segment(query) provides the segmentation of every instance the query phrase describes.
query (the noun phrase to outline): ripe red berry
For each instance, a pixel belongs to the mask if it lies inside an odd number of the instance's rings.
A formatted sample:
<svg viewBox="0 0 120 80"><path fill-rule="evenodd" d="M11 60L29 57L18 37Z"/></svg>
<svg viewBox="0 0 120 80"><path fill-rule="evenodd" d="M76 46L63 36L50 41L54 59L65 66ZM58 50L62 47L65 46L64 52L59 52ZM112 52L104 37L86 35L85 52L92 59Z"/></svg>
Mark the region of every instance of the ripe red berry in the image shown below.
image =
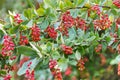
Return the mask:
<svg viewBox="0 0 120 80"><path fill-rule="evenodd" d="M13 56L9 59L14 60L16 59L16 56Z"/></svg>
<svg viewBox="0 0 120 80"><path fill-rule="evenodd" d="M58 29L62 34L63 35L68 36L68 29L72 27L75 23L74 18L71 16L69 11L68 11L64 13L61 18L61 24L58 28Z"/></svg>
<svg viewBox="0 0 120 80"><path fill-rule="evenodd" d="M56 60L52 60L52 58L49 62L49 68L52 69L57 65L57 61Z"/></svg>
<svg viewBox="0 0 120 80"><path fill-rule="evenodd" d="M93 6L92 6L91 10L92 8L92 10L97 12L98 16L99 14L100 16L101 12L99 5L95 5Z"/></svg>
<svg viewBox="0 0 120 80"><path fill-rule="evenodd" d="M27 45L29 42L28 38L26 36L20 35L20 40L19 44L22 45Z"/></svg>
<svg viewBox="0 0 120 80"><path fill-rule="evenodd" d="M73 52L72 48L63 44L61 45L63 52L64 50L64 53L68 55L68 54L72 54Z"/></svg>
<svg viewBox="0 0 120 80"><path fill-rule="evenodd" d="M119 8L120 8L120 0L113 0L113 4Z"/></svg>
<svg viewBox="0 0 120 80"><path fill-rule="evenodd" d="M10 80L12 78L10 74L9 74L5 76L3 80Z"/></svg>
<svg viewBox="0 0 120 80"><path fill-rule="evenodd" d="M116 23L120 25L120 16L118 19L117 17Z"/></svg>
<svg viewBox="0 0 120 80"><path fill-rule="evenodd" d="M32 40L36 42L40 40L40 28L35 24L31 29L31 34Z"/></svg>
<svg viewBox="0 0 120 80"><path fill-rule="evenodd" d="M62 75L60 70L57 66L57 61L52 59L49 61L49 67L51 71L53 76L54 76L55 80L62 80Z"/></svg>
<svg viewBox="0 0 120 80"><path fill-rule="evenodd" d="M89 61L88 60L87 58L80 58L82 59L78 60L77 64L78 70L83 71L85 68L85 62Z"/></svg>
<svg viewBox="0 0 120 80"><path fill-rule="evenodd" d="M62 19L63 26L67 28L69 28L73 26L74 24L74 18L71 16L69 11L68 11L63 14L61 19Z"/></svg>
<svg viewBox="0 0 120 80"><path fill-rule="evenodd" d="M86 31L87 29L87 28L85 20L79 17L78 17L76 18L75 19L75 24L76 28L80 28L82 30Z"/></svg>
<svg viewBox="0 0 120 80"><path fill-rule="evenodd" d="M102 49L102 45L100 43L95 49L96 54L97 53L101 51Z"/></svg>
<svg viewBox="0 0 120 80"><path fill-rule="evenodd" d="M110 27L112 23L109 19L108 16L109 15L103 15L99 17L101 18L100 19L94 20L93 24L94 24L95 29L104 30Z"/></svg>
<svg viewBox="0 0 120 80"><path fill-rule="evenodd" d="M23 22L22 18L21 20L20 18L20 14L15 14L14 18L14 22L15 22L19 24Z"/></svg>
<svg viewBox="0 0 120 80"><path fill-rule="evenodd" d="M55 39L56 39L57 35L57 33L54 28L55 27L51 27L49 25L45 31L46 32L47 32L50 38Z"/></svg>
<svg viewBox="0 0 120 80"><path fill-rule="evenodd" d="M68 67L65 72L65 75L68 76L72 73L71 67Z"/></svg>
<svg viewBox="0 0 120 80"><path fill-rule="evenodd" d="M30 71L31 70L27 69L25 75L25 77L29 80L35 80L34 75L34 70Z"/></svg>
<svg viewBox="0 0 120 80"><path fill-rule="evenodd" d="M5 37L4 35L4 38L3 47L1 52L2 56L10 56L11 55L13 50L14 50L14 46L15 46L13 42L11 37L6 35Z"/></svg>
<svg viewBox="0 0 120 80"><path fill-rule="evenodd" d="M99 54L101 61L101 65L104 65L106 62L106 58L103 54Z"/></svg>

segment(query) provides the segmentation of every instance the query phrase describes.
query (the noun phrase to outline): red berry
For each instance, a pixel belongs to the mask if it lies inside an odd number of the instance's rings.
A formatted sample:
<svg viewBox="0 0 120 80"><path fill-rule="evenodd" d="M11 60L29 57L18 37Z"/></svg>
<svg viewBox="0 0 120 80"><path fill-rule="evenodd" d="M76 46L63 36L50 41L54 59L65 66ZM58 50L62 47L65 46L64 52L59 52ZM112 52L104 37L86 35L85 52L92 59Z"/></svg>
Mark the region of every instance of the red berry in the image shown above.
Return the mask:
<svg viewBox="0 0 120 80"><path fill-rule="evenodd" d="M54 28L55 27L52 27L48 26L46 30L44 31L48 33L49 37L54 38L52 39L56 39L57 35L57 33Z"/></svg>
<svg viewBox="0 0 120 80"><path fill-rule="evenodd" d="M119 8L120 8L120 0L113 0L113 4Z"/></svg>
<svg viewBox="0 0 120 80"><path fill-rule="evenodd" d="M102 49L102 45L100 43L95 49L96 54L97 53L101 51Z"/></svg>
<svg viewBox="0 0 120 80"><path fill-rule="evenodd" d="M68 76L72 73L71 67L68 67L65 72L65 75Z"/></svg>
<svg viewBox="0 0 120 80"><path fill-rule="evenodd" d="M35 24L31 29L32 32L31 33L32 40L36 42L40 40L40 28Z"/></svg>
<svg viewBox="0 0 120 80"><path fill-rule="evenodd" d="M15 22L19 24L23 22L22 18L21 20L20 18L20 14L15 14L14 18L14 22Z"/></svg>
<svg viewBox="0 0 120 80"><path fill-rule="evenodd" d="M72 48L63 44L61 45L63 52L64 50L64 53L68 55L68 54L72 54L73 52Z"/></svg>
<svg viewBox="0 0 120 80"><path fill-rule="evenodd" d="M64 13L61 18L61 24L58 29L63 35L68 36L68 29L70 28L75 24L74 19L70 14L70 12L68 11Z"/></svg>
<svg viewBox="0 0 120 80"><path fill-rule="evenodd" d="M94 20L93 24L94 24L95 29L105 30L106 29L110 27L112 23L109 19L108 16L109 15L103 15L99 18L101 19Z"/></svg>
<svg viewBox="0 0 120 80"><path fill-rule="evenodd" d="M99 14L100 16L101 12L99 5L95 5L93 6L92 6L91 10L92 8L92 10L97 12L98 16Z"/></svg>
<svg viewBox="0 0 120 80"><path fill-rule="evenodd" d="M79 17L75 18L75 25L76 27L81 29L85 31L87 30L87 28L85 20Z"/></svg>
<svg viewBox="0 0 120 80"><path fill-rule="evenodd" d="M119 17L116 22L116 23L120 25L120 17Z"/></svg>
<svg viewBox="0 0 120 80"><path fill-rule="evenodd" d="M14 46L15 46L13 42L11 37L6 35L5 37L4 35L4 38L3 47L1 52L2 56L10 56L11 55L13 50L14 50Z"/></svg>
<svg viewBox="0 0 120 80"><path fill-rule="evenodd" d="M52 69L57 65L57 61L56 60L52 60L52 58L49 62L49 68Z"/></svg>
<svg viewBox="0 0 120 80"><path fill-rule="evenodd" d="M20 40L19 44L21 45L25 45L29 43L29 41L27 37L22 35L20 35Z"/></svg>
<svg viewBox="0 0 120 80"><path fill-rule="evenodd" d="M9 74L5 76L3 80L10 80L12 78L10 74Z"/></svg>

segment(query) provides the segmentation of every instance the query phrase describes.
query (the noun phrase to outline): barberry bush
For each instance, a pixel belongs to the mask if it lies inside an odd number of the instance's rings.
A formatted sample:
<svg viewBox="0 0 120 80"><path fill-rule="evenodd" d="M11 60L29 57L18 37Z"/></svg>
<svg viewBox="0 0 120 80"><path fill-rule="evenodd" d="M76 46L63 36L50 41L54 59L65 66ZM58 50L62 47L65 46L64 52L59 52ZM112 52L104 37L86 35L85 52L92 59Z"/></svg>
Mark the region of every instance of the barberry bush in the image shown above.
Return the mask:
<svg viewBox="0 0 120 80"><path fill-rule="evenodd" d="M81 80L118 80L120 73L120 17L119 13L120 13L120 0L45 0L41 1L37 6L28 0L30 8L24 9L22 13L18 13L13 11L9 11L8 17L4 20L6 21L0 23L0 80Z"/></svg>

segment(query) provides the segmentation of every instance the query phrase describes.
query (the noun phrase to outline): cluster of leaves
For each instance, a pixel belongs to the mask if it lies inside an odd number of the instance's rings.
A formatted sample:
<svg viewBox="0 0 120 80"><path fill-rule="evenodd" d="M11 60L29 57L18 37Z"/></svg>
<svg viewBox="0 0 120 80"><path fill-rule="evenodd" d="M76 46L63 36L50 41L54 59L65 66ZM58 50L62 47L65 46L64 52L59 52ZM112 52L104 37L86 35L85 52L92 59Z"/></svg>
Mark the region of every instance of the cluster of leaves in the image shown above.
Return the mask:
<svg viewBox="0 0 120 80"><path fill-rule="evenodd" d="M116 5L114 5L112 0L56 0L44 0L40 3L40 7L36 9L33 4L29 1L30 8L24 10L22 14L18 15L17 13L9 11L9 16L6 20L5 24L0 24L0 76L6 77L7 73L12 74L12 79L16 78L19 80L24 79L24 75L28 69L28 64L31 63L29 66L30 70L35 72L35 80L39 80L43 79L45 80L49 79L51 80L56 77L52 77L49 67L49 61L52 59L57 61L57 66L60 70L61 73L67 75L62 77L64 80L69 79L67 80L89 79L93 80L93 79L97 80L98 77L102 79L112 79L111 75L114 75L115 70L113 69L115 68L114 64L118 64L120 61L120 55L117 54L120 53L119 41L120 39L120 30L119 26L120 22L119 16L120 10ZM8 56L3 56L2 51L4 47L4 42L5 42L4 38L6 35L11 37L14 44L14 50L12 50L12 54ZM36 32L32 33L32 29L36 28L37 26ZM110 76L104 76L104 73L109 73ZM25 36L21 43L21 35ZM113 80L117 79L116 75L115 78L113 76ZM15 59L11 58L16 55ZM73 69L67 69L71 67ZM61 78L56 80L62 80ZM7 78L3 80L8 80ZM68 75L66 71L68 71ZM106 15L108 16L103 16Z"/></svg>

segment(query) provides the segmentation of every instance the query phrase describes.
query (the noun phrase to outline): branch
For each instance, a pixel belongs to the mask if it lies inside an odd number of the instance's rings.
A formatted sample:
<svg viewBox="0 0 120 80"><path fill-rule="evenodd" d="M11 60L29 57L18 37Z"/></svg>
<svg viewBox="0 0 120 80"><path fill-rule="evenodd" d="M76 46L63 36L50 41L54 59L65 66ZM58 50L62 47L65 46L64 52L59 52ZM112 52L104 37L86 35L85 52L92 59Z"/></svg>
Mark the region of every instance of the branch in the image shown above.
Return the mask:
<svg viewBox="0 0 120 80"><path fill-rule="evenodd" d="M89 7L83 6L84 7L80 7L68 8L64 9L64 10L77 9L81 9L85 8L89 9ZM107 6L99 6L99 7L111 9L111 7ZM62 10L58 9L59 10L55 10L58 12L62 12Z"/></svg>

